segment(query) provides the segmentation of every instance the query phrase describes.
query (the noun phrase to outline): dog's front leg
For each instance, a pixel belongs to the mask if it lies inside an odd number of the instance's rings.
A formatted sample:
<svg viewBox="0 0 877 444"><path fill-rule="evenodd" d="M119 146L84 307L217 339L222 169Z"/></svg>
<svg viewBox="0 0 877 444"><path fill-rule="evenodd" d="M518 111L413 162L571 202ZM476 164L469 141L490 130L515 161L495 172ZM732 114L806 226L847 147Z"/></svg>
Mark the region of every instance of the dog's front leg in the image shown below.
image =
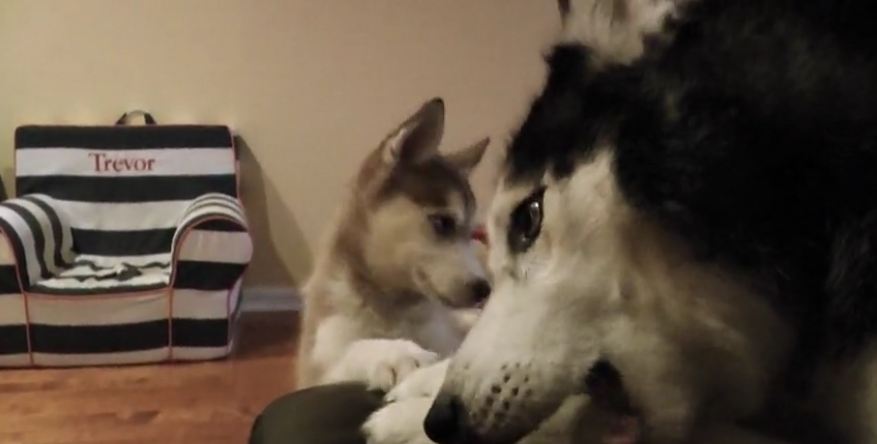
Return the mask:
<svg viewBox="0 0 877 444"><path fill-rule="evenodd" d="M438 355L421 347L412 341L399 339L365 339L352 342L346 349L338 361L333 364L321 382L330 383L349 381L359 381L365 383L369 389L379 390L386 392L390 390L414 371L432 364L440 360Z"/></svg>
<svg viewBox="0 0 877 444"><path fill-rule="evenodd" d="M362 430L369 444L424 444L433 442L426 437L422 424L431 405L442 385L450 361L446 359L433 365L416 370L394 387L385 397L387 404L370 416L364 425Z"/></svg>
<svg viewBox="0 0 877 444"><path fill-rule="evenodd" d="M435 364L425 367L420 368L407 376L390 391L385 397L386 402L396 402L414 398L425 398L434 399L437 395L445 378L450 360L446 359Z"/></svg>
<svg viewBox="0 0 877 444"><path fill-rule="evenodd" d="M423 422L433 402L433 397L415 397L389 403L371 415L363 426L362 431L368 444L433 444L431 440L426 436L423 427Z"/></svg>

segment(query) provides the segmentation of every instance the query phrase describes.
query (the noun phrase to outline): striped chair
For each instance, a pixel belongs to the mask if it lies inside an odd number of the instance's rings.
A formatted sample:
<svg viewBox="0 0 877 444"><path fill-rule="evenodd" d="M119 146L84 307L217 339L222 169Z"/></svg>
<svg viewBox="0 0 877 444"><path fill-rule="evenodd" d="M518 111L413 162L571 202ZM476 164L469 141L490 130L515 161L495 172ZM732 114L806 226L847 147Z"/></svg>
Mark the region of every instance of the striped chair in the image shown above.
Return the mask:
<svg viewBox="0 0 877 444"><path fill-rule="evenodd" d="M238 191L236 150L227 126L151 125L102 127L26 126L16 130L16 197L0 205L0 366L67 366L140 363L173 360L201 360L227 356L234 343L234 324L238 313L241 278L252 256L252 245Z"/></svg>

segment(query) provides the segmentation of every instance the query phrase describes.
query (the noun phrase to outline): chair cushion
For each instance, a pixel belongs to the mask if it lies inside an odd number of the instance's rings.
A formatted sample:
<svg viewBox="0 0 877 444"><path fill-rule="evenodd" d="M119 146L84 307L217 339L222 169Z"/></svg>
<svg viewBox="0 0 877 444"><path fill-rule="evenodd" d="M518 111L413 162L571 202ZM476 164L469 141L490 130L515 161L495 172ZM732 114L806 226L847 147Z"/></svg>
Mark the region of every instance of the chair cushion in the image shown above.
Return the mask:
<svg viewBox="0 0 877 444"><path fill-rule="evenodd" d="M63 270L53 277L36 282L31 288L31 292L53 294L88 294L125 293L167 287L169 283L171 272L171 254L152 255L146 258L138 257L128 260L124 257L105 257L85 255L77 256L71 267Z"/></svg>

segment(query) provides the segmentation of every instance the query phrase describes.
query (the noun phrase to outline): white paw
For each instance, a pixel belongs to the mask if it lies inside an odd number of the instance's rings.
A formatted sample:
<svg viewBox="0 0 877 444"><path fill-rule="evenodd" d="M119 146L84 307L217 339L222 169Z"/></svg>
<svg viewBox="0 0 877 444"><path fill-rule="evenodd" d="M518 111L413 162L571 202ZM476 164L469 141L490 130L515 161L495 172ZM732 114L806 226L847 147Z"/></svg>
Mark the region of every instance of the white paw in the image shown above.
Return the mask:
<svg viewBox="0 0 877 444"><path fill-rule="evenodd" d="M434 399L437 395L444 381L450 360L446 359L442 361L429 366L420 368L409 375L394 387L385 397L385 401L389 403L401 401L414 398L421 398Z"/></svg>
<svg viewBox="0 0 877 444"><path fill-rule="evenodd" d="M353 343L339 366L340 374L336 374L332 379L336 381L351 380L364 382L369 389L387 392L412 373L418 369L432 364L439 360L438 355L406 339L366 339Z"/></svg>
<svg viewBox="0 0 877 444"><path fill-rule="evenodd" d="M347 381L356 381L364 383L369 390L379 390L386 393L409 375L420 368L434 364L439 358L438 354L426 350L410 340L392 339L366 339L352 342L342 357L320 382L325 383L331 383Z"/></svg>
<svg viewBox="0 0 877 444"><path fill-rule="evenodd" d="M390 390L415 371L433 364L439 360L439 355L423 348L410 340L382 340L379 346L375 347L374 352L377 354L370 359L370 364L366 368L366 383L369 389L374 389L386 392Z"/></svg>
<svg viewBox="0 0 877 444"><path fill-rule="evenodd" d="M423 430L423 422L432 403L431 398L415 398L387 405L372 414L362 428L368 444L434 444L426 436Z"/></svg>

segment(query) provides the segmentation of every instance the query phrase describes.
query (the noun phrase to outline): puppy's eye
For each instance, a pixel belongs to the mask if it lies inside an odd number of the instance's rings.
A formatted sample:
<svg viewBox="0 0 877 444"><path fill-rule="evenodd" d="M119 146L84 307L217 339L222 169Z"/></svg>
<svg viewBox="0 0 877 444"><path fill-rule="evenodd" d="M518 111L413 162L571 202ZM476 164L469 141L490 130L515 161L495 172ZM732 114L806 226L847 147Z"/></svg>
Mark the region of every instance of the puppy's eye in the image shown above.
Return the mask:
<svg viewBox="0 0 877 444"><path fill-rule="evenodd" d="M512 213L510 223L508 234L508 241L510 249L517 253L526 251L538 237L540 233L543 217L543 202L544 188L540 188L519 204Z"/></svg>
<svg viewBox="0 0 877 444"><path fill-rule="evenodd" d="M453 236L457 230L456 220L452 216L441 214L428 215L428 219L435 234L440 237L445 238Z"/></svg>

